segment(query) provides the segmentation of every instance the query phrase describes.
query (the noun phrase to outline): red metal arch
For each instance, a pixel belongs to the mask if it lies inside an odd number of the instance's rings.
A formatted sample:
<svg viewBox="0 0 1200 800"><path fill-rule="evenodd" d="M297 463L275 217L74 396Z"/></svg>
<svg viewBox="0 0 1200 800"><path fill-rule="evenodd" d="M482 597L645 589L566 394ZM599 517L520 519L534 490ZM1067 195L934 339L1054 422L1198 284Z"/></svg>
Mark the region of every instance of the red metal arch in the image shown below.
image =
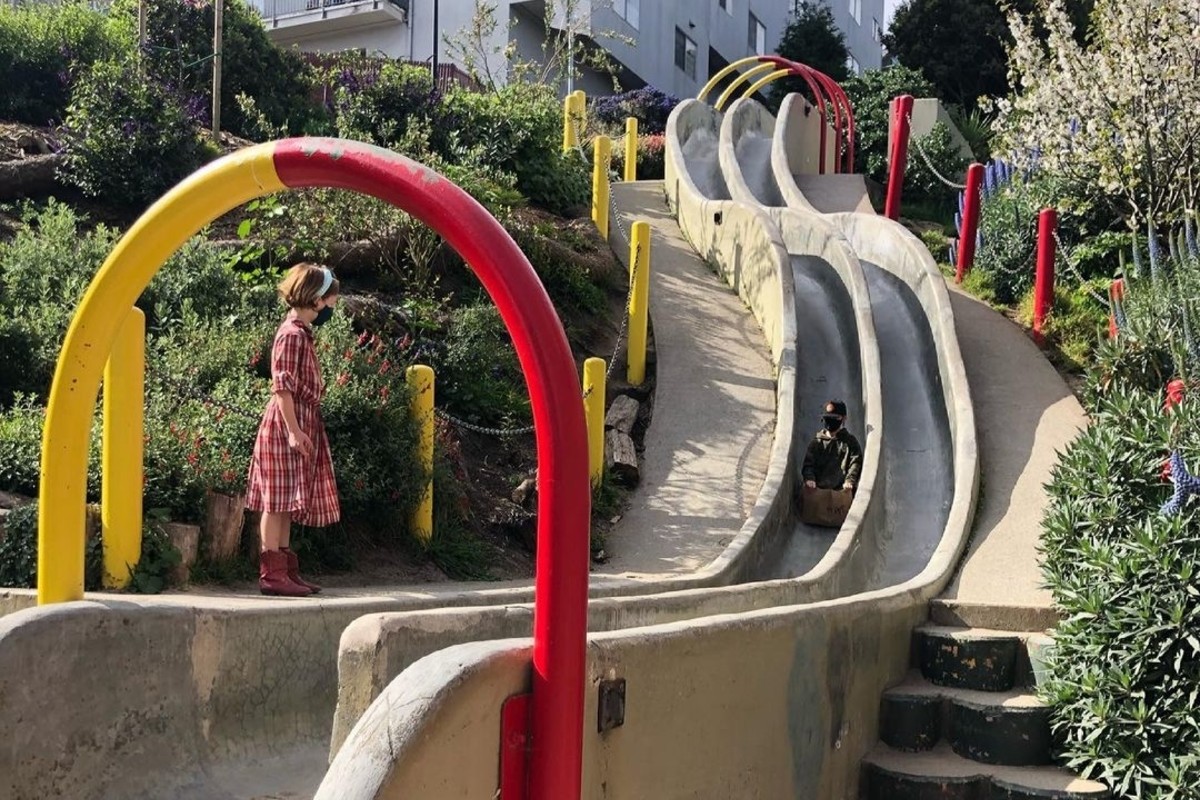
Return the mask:
<svg viewBox="0 0 1200 800"><path fill-rule="evenodd" d="M272 158L280 181L289 188L316 187L343 188L375 196L398 207L435 229L469 264L497 306L510 333L529 388L537 443L538 469L538 520L535 592L530 771L531 797L568 799L580 797L581 780L589 550L590 491L585 424L578 380L569 344L557 314L533 267L502 226L465 191L435 172L397 153L344 140L305 138L279 141Z"/></svg>
<svg viewBox="0 0 1200 800"><path fill-rule="evenodd" d="M823 174L826 142L826 127L828 119L825 107L826 101L833 107L835 135L839 142L838 156L835 160L834 171L853 172L855 159L855 142L856 126L852 107L842 87L828 75L805 64L778 56L763 56L758 59L763 63L772 63L791 70L805 80L816 99L822 122L820 146L820 169ZM843 112L846 124L843 128Z"/></svg>

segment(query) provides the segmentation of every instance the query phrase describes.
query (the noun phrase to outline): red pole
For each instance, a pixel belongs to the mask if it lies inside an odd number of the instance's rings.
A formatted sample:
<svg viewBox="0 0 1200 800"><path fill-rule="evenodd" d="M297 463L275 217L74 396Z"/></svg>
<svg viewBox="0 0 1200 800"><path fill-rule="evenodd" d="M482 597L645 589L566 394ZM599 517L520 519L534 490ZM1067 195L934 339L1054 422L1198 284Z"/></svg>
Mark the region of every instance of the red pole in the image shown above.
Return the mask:
<svg viewBox="0 0 1200 800"><path fill-rule="evenodd" d="M1037 260L1034 295L1034 309L1033 330L1035 340L1040 344L1044 342L1043 332L1046 318L1052 308L1054 293L1054 268L1056 244L1055 235L1057 220L1056 209L1049 208L1041 211L1039 217L1039 229L1037 249Z"/></svg>
<svg viewBox="0 0 1200 800"><path fill-rule="evenodd" d="M955 282L960 284L973 266L981 209L981 192L985 170L982 164L974 163L969 166L967 173L964 208L961 235L958 247L958 259Z"/></svg>
<svg viewBox="0 0 1200 800"><path fill-rule="evenodd" d="M899 216L903 182L906 170L910 129L910 119L914 98L910 95L903 95L893 100L893 134L889 156L889 172L884 215L895 221Z"/></svg>
<svg viewBox="0 0 1200 800"><path fill-rule="evenodd" d="M1124 284L1123 279L1114 279L1111 284L1109 293L1110 298L1109 333L1110 339L1117 338L1119 331L1116 319L1117 309L1123 303L1124 297Z"/></svg>

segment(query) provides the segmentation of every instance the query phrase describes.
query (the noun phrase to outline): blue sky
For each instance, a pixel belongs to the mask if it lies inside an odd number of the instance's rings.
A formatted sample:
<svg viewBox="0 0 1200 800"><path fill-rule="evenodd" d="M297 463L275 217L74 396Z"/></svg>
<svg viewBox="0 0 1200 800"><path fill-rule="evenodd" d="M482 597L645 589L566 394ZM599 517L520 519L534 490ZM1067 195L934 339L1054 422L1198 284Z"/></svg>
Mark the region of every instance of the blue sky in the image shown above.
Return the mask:
<svg viewBox="0 0 1200 800"><path fill-rule="evenodd" d="M900 4L901 0L885 0L885 28L890 22L892 16L897 6Z"/></svg>

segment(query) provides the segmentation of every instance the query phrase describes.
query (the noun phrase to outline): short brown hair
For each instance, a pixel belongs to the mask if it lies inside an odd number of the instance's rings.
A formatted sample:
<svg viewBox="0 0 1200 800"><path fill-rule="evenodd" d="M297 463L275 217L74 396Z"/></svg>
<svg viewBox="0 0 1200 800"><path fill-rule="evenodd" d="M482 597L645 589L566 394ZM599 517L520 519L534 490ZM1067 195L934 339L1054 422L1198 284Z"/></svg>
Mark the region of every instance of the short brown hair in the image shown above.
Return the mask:
<svg viewBox="0 0 1200 800"><path fill-rule="evenodd" d="M316 264L304 262L295 265L289 270L278 287L279 295L290 308L312 308L321 297L334 297L340 293L340 282L334 277L328 290L323 295L319 292L325 281L325 268Z"/></svg>

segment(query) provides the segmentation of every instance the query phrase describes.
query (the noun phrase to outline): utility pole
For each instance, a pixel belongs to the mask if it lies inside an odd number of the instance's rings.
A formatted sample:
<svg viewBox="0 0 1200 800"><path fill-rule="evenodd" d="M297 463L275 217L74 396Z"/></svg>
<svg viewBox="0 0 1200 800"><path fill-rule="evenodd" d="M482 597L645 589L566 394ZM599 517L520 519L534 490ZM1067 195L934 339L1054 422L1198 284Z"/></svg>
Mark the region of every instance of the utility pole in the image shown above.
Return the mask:
<svg viewBox="0 0 1200 800"><path fill-rule="evenodd" d="M221 116L221 87L222 65L223 29L223 0L214 0L213 88L212 103L212 135L215 142L220 142Z"/></svg>
<svg viewBox="0 0 1200 800"><path fill-rule="evenodd" d="M434 0L433 5L433 44L431 69L433 85L436 90L438 86L439 50L439 0Z"/></svg>

